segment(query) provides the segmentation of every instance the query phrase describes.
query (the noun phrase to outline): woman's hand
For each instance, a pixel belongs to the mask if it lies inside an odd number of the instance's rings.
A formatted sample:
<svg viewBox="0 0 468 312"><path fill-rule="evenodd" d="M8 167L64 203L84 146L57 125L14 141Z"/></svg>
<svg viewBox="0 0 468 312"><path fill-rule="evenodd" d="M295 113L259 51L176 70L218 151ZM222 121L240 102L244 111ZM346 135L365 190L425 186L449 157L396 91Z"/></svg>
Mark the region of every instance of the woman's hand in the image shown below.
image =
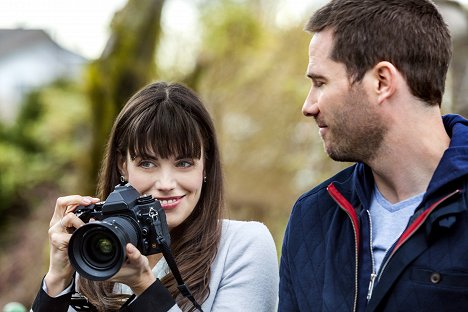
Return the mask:
<svg viewBox="0 0 468 312"><path fill-rule="evenodd" d="M134 245L128 243L126 246L127 259L122 266L119 272L110 279L112 281L117 282L128 285L137 296L141 295L146 289L154 283L156 279L154 275L150 266L148 258L142 254Z"/></svg>
<svg viewBox="0 0 468 312"><path fill-rule="evenodd" d="M74 270L69 261L68 254L68 245L71 235L68 230L82 226L85 223L73 213L77 206L82 205L86 206L98 202L99 198L93 198L88 196L73 195L62 197L57 199L53 216L50 222L50 227L48 232L50 247L50 259L49 270L45 277L45 282L47 286L47 293L52 297L56 296L66 288L70 283L73 276Z"/></svg>

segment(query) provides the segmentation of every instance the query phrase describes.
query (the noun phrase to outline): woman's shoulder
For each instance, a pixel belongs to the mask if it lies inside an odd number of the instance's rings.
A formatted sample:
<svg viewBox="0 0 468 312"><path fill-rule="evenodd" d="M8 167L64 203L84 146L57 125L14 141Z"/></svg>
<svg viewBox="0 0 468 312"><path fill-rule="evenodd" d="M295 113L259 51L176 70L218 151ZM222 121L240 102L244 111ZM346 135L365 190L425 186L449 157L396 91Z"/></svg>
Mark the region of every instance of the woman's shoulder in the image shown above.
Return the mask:
<svg viewBox="0 0 468 312"><path fill-rule="evenodd" d="M223 219L222 222L222 238L228 238L238 236L242 236L247 239L251 238L256 239L260 236L272 237L269 230L266 225L260 222L256 221L241 221L237 220Z"/></svg>
<svg viewBox="0 0 468 312"><path fill-rule="evenodd" d="M222 220L222 233L217 255L211 266L210 294L205 304L216 311L229 306L239 307L238 309L232 308L232 310L246 311L244 310L273 311L276 301L278 289L278 264L276 248L271 234L267 227L261 222L249 221ZM239 302L239 298L244 299Z"/></svg>
<svg viewBox="0 0 468 312"><path fill-rule="evenodd" d="M231 253L236 251L243 252L252 249L258 252L268 252L273 250L276 252L275 244L272 236L266 225L257 221L246 221L230 220L224 219L222 222L222 232L220 246L220 250L228 251Z"/></svg>

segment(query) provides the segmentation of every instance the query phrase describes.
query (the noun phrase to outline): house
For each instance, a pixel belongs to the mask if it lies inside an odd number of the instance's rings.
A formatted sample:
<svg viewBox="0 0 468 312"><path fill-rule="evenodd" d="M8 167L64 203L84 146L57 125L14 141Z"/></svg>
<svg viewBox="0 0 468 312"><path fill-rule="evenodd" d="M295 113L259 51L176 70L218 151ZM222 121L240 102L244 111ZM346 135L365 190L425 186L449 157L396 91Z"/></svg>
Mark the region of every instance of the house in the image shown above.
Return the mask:
<svg viewBox="0 0 468 312"><path fill-rule="evenodd" d="M44 30L36 29L0 29L0 122L11 122L17 113L22 100L27 93L31 90L48 84L59 78L76 79L80 78L83 65L88 62L84 57L60 47Z"/></svg>

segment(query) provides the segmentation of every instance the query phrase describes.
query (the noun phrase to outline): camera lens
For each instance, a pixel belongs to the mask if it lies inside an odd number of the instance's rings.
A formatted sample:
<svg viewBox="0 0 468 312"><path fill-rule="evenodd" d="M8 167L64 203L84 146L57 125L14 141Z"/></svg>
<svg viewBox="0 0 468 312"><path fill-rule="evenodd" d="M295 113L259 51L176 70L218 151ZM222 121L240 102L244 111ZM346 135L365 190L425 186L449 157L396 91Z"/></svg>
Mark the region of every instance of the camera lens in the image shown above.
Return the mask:
<svg viewBox="0 0 468 312"><path fill-rule="evenodd" d="M104 237L99 237L101 238L97 238L97 242L95 244L96 249L96 253L99 253L100 255L107 256L110 254L112 254L114 248L113 247L112 243L108 238Z"/></svg>
<svg viewBox="0 0 468 312"><path fill-rule="evenodd" d="M115 254L116 246L117 242L112 238L114 237L103 231L101 232L93 233L91 236L88 232L86 239L90 240L83 243L84 253L89 260L97 266L102 265L109 262L114 258Z"/></svg>
<svg viewBox="0 0 468 312"><path fill-rule="evenodd" d="M76 230L70 239L68 251L69 257L71 263L79 274L91 280L105 280L117 273L125 260L126 255L125 250L126 243L131 243L137 247L139 235L139 227L133 220L125 216L113 216L100 221L92 222L84 225Z"/></svg>

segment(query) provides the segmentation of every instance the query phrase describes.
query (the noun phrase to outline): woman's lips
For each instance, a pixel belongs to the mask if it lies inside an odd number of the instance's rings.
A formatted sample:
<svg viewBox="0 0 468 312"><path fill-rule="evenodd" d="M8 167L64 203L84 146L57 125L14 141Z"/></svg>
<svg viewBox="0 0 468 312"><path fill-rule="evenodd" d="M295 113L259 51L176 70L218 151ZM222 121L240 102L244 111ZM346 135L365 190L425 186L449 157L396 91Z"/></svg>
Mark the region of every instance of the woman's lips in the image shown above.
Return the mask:
<svg viewBox="0 0 468 312"><path fill-rule="evenodd" d="M157 199L160 203L163 209L167 210L176 208L179 203L180 203L183 196L179 196L177 197L173 197L157 198Z"/></svg>

